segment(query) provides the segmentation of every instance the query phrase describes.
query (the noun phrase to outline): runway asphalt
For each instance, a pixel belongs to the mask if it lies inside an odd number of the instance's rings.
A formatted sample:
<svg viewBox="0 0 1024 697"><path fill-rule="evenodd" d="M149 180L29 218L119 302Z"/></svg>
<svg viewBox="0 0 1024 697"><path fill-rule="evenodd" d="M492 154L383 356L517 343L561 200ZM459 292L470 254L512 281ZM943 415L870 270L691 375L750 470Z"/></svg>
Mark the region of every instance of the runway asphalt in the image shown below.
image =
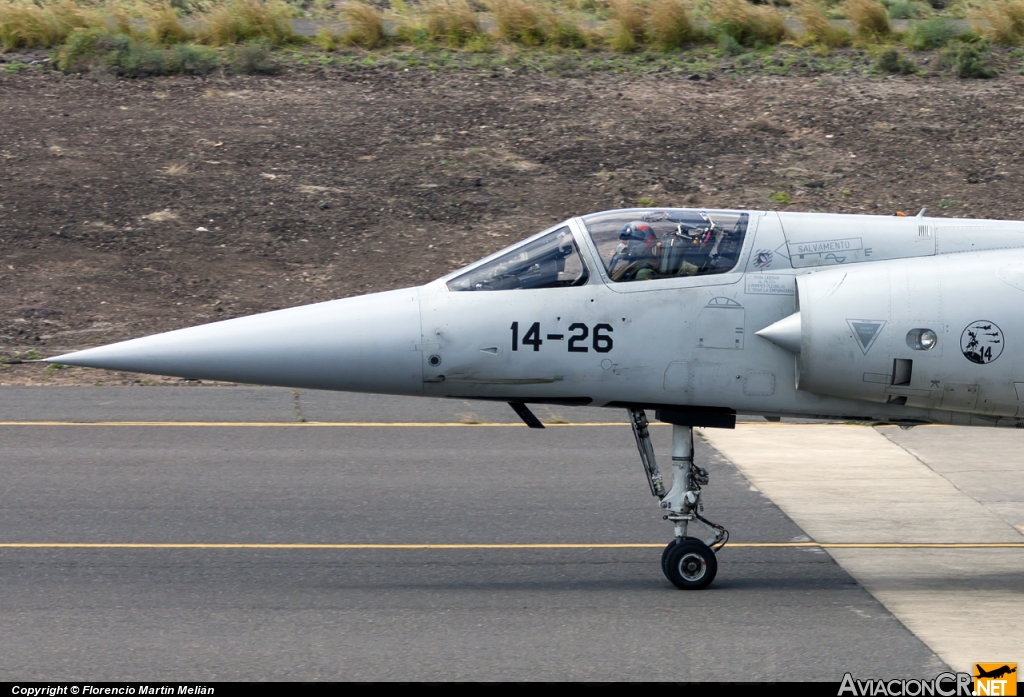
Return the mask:
<svg viewBox="0 0 1024 697"><path fill-rule="evenodd" d="M508 406L242 388L0 388L0 610L0 680L493 680L838 680L848 671L859 677L934 677L947 663L820 547L761 547L742 544L807 542L814 533L800 527L711 446L698 439L697 457L712 472L705 515L728 526L735 543L721 552L718 580L705 592L679 592L663 577L658 559L671 534L646 486L629 428L620 413L563 409L537 411L545 420L577 423L534 432L518 425ZM668 464L669 427L652 429L663 464ZM517 545L580 545L567 548L513 548ZM429 545L497 545L492 547L437 548ZM139 547L76 547L126 543ZM591 547L618 543L655 546Z"/></svg>

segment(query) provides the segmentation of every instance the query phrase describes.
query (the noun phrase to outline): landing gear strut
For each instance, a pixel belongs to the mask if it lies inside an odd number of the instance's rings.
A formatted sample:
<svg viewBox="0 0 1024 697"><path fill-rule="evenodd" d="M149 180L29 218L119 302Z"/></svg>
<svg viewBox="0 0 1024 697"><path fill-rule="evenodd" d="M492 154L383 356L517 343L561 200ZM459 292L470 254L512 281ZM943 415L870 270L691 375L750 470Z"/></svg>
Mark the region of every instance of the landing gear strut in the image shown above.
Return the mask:
<svg viewBox="0 0 1024 697"><path fill-rule="evenodd" d="M702 517L701 486L708 484L709 479L707 471L693 463L693 435L691 426L673 425L672 486L666 491L656 460L648 429L648 421L643 409L629 409L628 411L643 466L653 495L660 499L660 507L667 512L663 518L673 523L676 537L665 549L662 556L662 569L670 581L680 589L703 589L713 581L717 572L717 561L715 553L727 543L729 535L726 529Z"/></svg>

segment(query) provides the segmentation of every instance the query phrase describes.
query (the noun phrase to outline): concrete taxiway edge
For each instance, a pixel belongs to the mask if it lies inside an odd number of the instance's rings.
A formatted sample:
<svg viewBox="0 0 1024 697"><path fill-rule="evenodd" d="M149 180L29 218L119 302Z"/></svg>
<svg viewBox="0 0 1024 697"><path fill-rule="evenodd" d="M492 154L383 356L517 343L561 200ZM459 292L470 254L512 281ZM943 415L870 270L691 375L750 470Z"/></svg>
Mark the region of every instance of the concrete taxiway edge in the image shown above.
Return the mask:
<svg viewBox="0 0 1024 697"><path fill-rule="evenodd" d="M1024 538L1014 526L957 487L925 462L871 428L823 425L778 427L741 424L735 431L705 430L702 435L817 542L869 541L879 543L1021 542ZM1024 558L1017 549L943 548L827 548L828 553L948 664L958 670L967 670L975 661L1019 661L1024 655L1024 637L1011 618L1018 616L1024 593Z"/></svg>

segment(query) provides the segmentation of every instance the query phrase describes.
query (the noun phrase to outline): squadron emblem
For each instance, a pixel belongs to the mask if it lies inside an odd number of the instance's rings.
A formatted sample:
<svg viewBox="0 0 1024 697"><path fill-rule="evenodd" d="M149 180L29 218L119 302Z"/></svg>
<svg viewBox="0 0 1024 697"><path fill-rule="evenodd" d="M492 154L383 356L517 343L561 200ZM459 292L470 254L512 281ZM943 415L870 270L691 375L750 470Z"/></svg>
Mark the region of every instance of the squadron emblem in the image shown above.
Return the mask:
<svg viewBox="0 0 1024 697"><path fill-rule="evenodd" d="M961 350L965 358L976 364L987 364L992 362L1000 356L1004 345L1003 335L1000 329L992 321L980 320L972 323L966 327L961 336Z"/></svg>
<svg viewBox="0 0 1024 697"><path fill-rule="evenodd" d="M773 260L773 252L770 250L758 250L755 255L754 260L754 266L759 269L764 268L771 265Z"/></svg>

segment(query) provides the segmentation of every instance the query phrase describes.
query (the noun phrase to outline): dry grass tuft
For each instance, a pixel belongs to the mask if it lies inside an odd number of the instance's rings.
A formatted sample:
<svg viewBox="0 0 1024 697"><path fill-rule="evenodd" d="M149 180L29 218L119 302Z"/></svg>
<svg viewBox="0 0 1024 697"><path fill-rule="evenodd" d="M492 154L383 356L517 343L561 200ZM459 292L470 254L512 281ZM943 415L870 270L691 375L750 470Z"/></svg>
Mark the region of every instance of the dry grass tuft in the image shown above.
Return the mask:
<svg viewBox="0 0 1024 697"><path fill-rule="evenodd" d="M378 9L370 5L360 2L354 2L349 4L344 8L343 12L348 24L348 30L343 37L344 42L353 45L357 45L367 49L372 49L384 45L387 41L383 17Z"/></svg>
<svg viewBox="0 0 1024 697"><path fill-rule="evenodd" d="M711 6L709 16L716 31L729 37L744 46L770 45L779 43L786 38L787 32L782 16L776 7L771 5L755 6L743 0L715 0Z"/></svg>
<svg viewBox="0 0 1024 697"><path fill-rule="evenodd" d="M146 36L152 43L160 45L168 45L187 42L194 37L182 24L175 10L170 4L163 3L156 6L144 6L141 12L147 24Z"/></svg>
<svg viewBox="0 0 1024 697"><path fill-rule="evenodd" d="M859 35L866 37L884 36L891 33L891 29L888 12L884 6L876 0L847 0L843 7L845 15L855 26Z"/></svg>
<svg viewBox="0 0 1024 697"><path fill-rule="evenodd" d="M214 7L203 16L203 26L199 33L201 40L212 45L230 45L258 39L262 39L273 45L280 45L292 42L296 39L290 23L292 11L287 5L276 0L229 0Z"/></svg>
<svg viewBox="0 0 1024 697"><path fill-rule="evenodd" d="M0 42L6 52L23 47L39 46L48 47L62 40L65 33L43 9L30 4L11 2L0 3Z"/></svg>
<svg viewBox="0 0 1024 697"><path fill-rule="evenodd" d="M339 36L326 27L320 27L316 35L309 41L323 51L328 52L336 50L341 39Z"/></svg>
<svg viewBox="0 0 1024 697"><path fill-rule="evenodd" d="M656 0L650 9L649 16L650 20L651 38L656 45L663 50L678 49L696 40L699 34L691 19L683 0Z"/></svg>
<svg viewBox="0 0 1024 697"><path fill-rule="evenodd" d="M454 48L461 48L471 41L484 35L472 9L465 0L438 0L424 7L424 11L426 18L426 30L430 38Z"/></svg>
<svg viewBox="0 0 1024 697"><path fill-rule="evenodd" d="M547 42L547 33L545 29L541 11L533 5L523 0L495 0L489 4L495 19L497 35L501 38L513 43L518 43L528 46L539 46Z"/></svg>
<svg viewBox="0 0 1024 697"><path fill-rule="evenodd" d="M132 24L132 19L135 15L129 13L126 4L118 0L106 0L101 9L97 10L94 16L98 19L97 25L102 25L109 33L120 33L130 35L135 35L136 31Z"/></svg>
<svg viewBox="0 0 1024 697"><path fill-rule="evenodd" d="M977 29L994 43L1006 45L1015 45L1024 41L1024 0L990 0L976 9L972 17Z"/></svg>
<svg viewBox="0 0 1024 697"><path fill-rule="evenodd" d="M612 15L611 29L608 39L608 43L614 50L625 53L633 51L647 43L648 36L647 25L647 12L645 7L635 0L609 0L609 5Z"/></svg>
<svg viewBox="0 0 1024 697"><path fill-rule="evenodd" d="M600 41L598 32L582 28L573 21L562 14L548 8L540 10L540 16L547 45L555 47L580 49L593 46Z"/></svg>
<svg viewBox="0 0 1024 697"><path fill-rule="evenodd" d="M187 164L179 163L173 163L160 170L165 174L173 176L181 176L189 172Z"/></svg>
<svg viewBox="0 0 1024 697"><path fill-rule="evenodd" d="M495 18L497 36L509 42L534 47L544 45L567 48L582 48L587 45L587 38L579 27L561 13L549 7L540 7L524 0L493 0L489 6Z"/></svg>
<svg viewBox="0 0 1024 697"><path fill-rule="evenodd" d="M103 24L103 17L95 10L80 6L71 0L63 0L45 5L38 5L27 0L2 0L0 4L0 43L5 51L31 47L51 47L63 42L75 28L85 28Z"/></svg>
<svg viewBox="0 0 1024 697"><path fill-rule="evenodd" d="M808 43L822 45L832 48L836 48L849 45L853 37L844 29L834 26L823 10L817 0L799 0L795 5L795 11L804 29L804 40Z"/></svg>

